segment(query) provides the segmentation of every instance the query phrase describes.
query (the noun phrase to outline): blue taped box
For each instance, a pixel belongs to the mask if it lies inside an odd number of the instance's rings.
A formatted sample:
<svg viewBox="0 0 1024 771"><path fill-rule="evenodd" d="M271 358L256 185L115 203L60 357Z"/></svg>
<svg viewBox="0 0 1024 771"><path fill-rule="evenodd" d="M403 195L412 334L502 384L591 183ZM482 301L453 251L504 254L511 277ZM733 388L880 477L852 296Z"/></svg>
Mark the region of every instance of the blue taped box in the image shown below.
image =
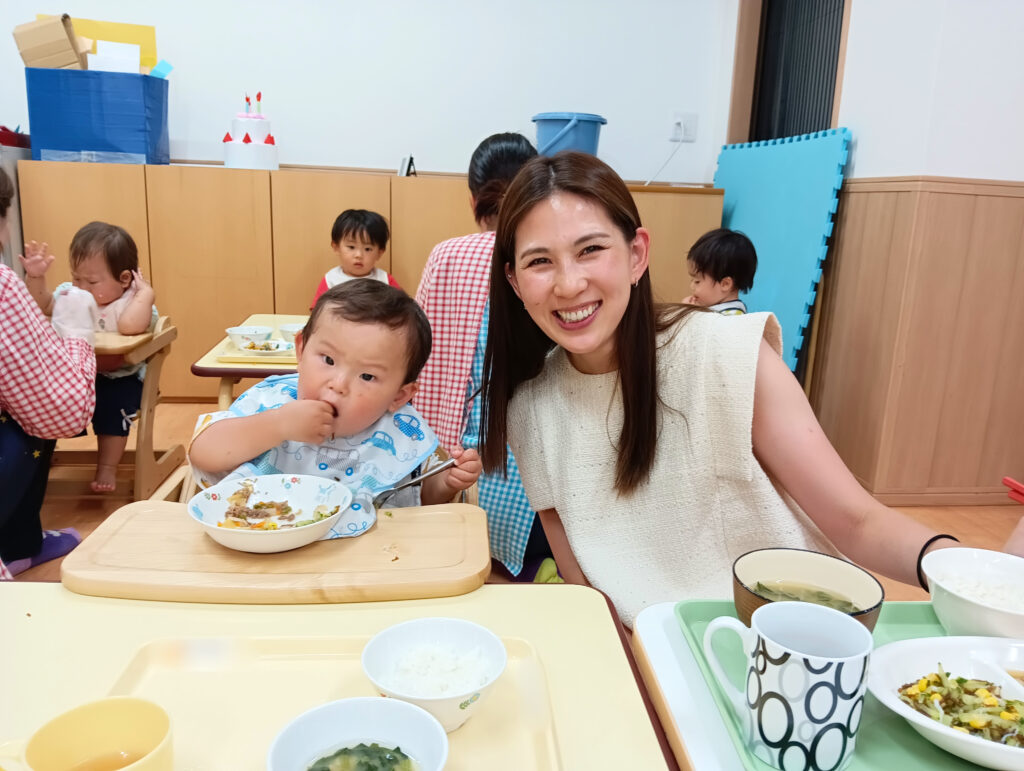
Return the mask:
<svg viewBox="0 0 1024 771"><path fill-rule="evenodd" d="M39 68L25 68L33 160L169 164L168 103L169 80L127 73Z"/></svg>

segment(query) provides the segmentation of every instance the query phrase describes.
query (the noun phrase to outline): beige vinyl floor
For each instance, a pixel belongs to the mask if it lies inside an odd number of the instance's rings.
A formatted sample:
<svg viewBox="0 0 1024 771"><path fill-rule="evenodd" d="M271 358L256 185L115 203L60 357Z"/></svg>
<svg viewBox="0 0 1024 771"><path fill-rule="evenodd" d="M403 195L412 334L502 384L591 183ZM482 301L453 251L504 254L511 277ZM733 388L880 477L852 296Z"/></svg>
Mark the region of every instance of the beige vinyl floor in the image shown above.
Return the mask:
<svg viewBox="0 0 1024 771"><path fill-rule="evenodd" d="M984 548L1000 548L1024 512L1024 507L1009 505L963 507L906 507L897 509L939 531L956 535L963 543ZM57 498L47 495L42 512L43 526L49 529L75 527L84 538L91 533L109 514L130 501L130 490L123 482L115 495L93 495L75 498ZM157 448L164 448L177 443L187 443L199 414L217 409L213 403L163 403L157 406L154 443ZM920 588L904 584L879 576L886 590L887 599L910 600L926 599L927 595ZM27 571L18 576L19 581L59 581L60 560L54 560ZM95 440L92 436L59 441L57 449L93 449ZM133 446L134 436L129 439L129 449Z"/></svg>

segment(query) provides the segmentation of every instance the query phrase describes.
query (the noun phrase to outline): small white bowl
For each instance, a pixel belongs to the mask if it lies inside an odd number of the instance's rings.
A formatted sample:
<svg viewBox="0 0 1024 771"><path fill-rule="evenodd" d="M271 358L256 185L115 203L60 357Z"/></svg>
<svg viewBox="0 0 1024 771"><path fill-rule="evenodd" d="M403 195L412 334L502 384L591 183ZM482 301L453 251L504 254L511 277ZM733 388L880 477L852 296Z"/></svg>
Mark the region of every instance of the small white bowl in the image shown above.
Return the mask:
<svg viewBox="0 0 1024 771"><path fill-rule="evenodd" d="M242 326L230 327L225 330L227 334L236 347L243 350L248 343L259 343L269 340L273 331L271 327L254 325L255 326Z"/></svg>
<svg viewBox="0 0 1024 771"><path fill-rule="evenodd" d="M200 491L191 498L187 507L191 516L213 540L229 548L253 553L271 553L285 551L301 547L320 539L344 516L352 501L353 493L339 482L317 476L280 474L242 479L227 480ZM338 507L338 511L328 518L300 527L272 530L255 530L219 527L229 506L228 497L240 489L245 481L253 483L253 491L249 499L251 503L270 501L287 501L294 511L301 511L297 520L312 517L315 506L323 504L330 508Z"/></svg>
<svg viewBox="0 0 1024 771"><path fill-rule="evenodd" d="M305 323L284 323L279 325L278 330L283 340L294 343L297 333L301 331L305 326Z"/></svg>
<svg viewBox="0 0 1024 771"><path fill-rule="evenodd" d="M376 697L358 697L329 702L301 714L286 725L273 741L267 754L267 771L294 771L307 768L317 760L344 748L363 743L375 743L392 749L398 747L418 763L419 771L442 771L448 757L448 739L442 726L427 711L406 702Z"/></svg>
<svg viewBox="0 0 1024 771"><path fill-rule="evenodd" d="M976 596L976 590L1001 587L1017 592L1017 598L1024 597L1024 559L1006 553L972 548L945 548L929 552L922 560L922 569L928 579L934 612L949 635L981 635L1024 639L1024 610L1014 610Z"/></svg>
<svg viewBox="0 0 1024 771"><path fill-rule="evenodd" d="M482 626L465 620L452 618L421 618L397 624L378 633L365 646L362 655L362 665L364 672L381 695L409 702L427 710L450 732L460 727L478 708L484 696L504 670L507 662L507 654L503 643L494 633ZM483 681L473 687L434 695L417 692L413 684L400 682L397 668L402 659L413 652L426 650L432 647L453 651L458 655L479 655L485 663Z"/></svg>

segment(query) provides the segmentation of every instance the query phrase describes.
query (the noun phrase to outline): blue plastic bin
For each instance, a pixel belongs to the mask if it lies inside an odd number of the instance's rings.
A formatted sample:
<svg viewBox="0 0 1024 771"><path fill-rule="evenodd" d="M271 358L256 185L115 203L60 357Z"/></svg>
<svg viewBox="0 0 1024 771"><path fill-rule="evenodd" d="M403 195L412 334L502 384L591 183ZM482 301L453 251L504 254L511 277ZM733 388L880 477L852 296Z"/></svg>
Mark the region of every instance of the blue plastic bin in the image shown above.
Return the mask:
<svg viewBox="0 0 1024 771"><path fill-rule="evenodd" d="M536 114L531 120L537 124L537 152L542 155L551 155L564 150L576 150L596 155L598 146L600 127L608 122L600 115L584 113L553 112Z"/></svg>
<svg viewBox="0 0 1024 771"><path fill-rule="evenodd" d="M169 86L167 79L126 73L39 68L25 68L33 160L169 164L168 102Z"/></svg>

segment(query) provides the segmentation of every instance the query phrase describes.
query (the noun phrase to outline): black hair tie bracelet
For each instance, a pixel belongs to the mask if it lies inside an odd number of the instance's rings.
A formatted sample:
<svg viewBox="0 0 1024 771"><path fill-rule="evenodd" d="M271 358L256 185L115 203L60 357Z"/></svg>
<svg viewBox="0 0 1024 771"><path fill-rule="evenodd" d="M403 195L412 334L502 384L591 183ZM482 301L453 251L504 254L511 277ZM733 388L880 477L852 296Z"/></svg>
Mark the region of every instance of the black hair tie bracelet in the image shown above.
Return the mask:
<svg viewBox="0 0 1024 771"><path fill-rule="evenodd" d="M926 591L930 591L928 584L922 569L922 561L929 547L938 540L945 539L949 539L959 543L959 539L952 535L946 534L939 534L930 538L925 542L920 551L917 560L917 576L920 586Z"/></svg>

